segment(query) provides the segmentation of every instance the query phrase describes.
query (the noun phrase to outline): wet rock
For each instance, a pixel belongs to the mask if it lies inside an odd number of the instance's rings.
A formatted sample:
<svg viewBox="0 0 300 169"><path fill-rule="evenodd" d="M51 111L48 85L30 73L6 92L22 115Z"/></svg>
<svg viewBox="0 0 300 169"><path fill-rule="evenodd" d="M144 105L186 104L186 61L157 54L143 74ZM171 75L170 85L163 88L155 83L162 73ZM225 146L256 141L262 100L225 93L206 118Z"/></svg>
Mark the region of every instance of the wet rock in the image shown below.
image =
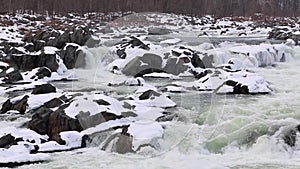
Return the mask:
<svg viewBox="0 0 300 169"><path fill-rule="evenodd" d="M165 66L162 70L170 74L176 75L180 75L179 74L184 72L189 69L188 68L188 67L183 60L176 58L169 58L167 61L166 65Z"/></svg>
<svg viewBox="0 0 300 169"><path fill-rule="evenodd" d="M125 117L135 117L139 116L135 113L131 111L126 111L128 112L122 112L122 116ZM124 107L124 106L123 105L123 107Z"/></svg>
<svg viewBox="0 0 300 169"><path fill-rule="evenodd" d="M161 94L157 92L152 90L147 90L149 91L146 91L142 94L139 96L139 100L145 100L149 99L153 96L160 96Z"/></svg>
<svg viewBox="0 0 300 169"><path fill-rule="evenodd" d="M147 53L140 57L136 57L133 59L127 64L125 66L122 71L125 75L129 75L133 76L137 74L137 72L140 72L144 70L153 68L154 69L161 69L162 62L162 58L160 56L153 54Z"/></svg>
<svg viewBox="0 0 300 169"><path fill-rule="evenodd" d="M38 67L43 67L43 66L47 67L53 72L57 71L58 67L58 64L56 58L56 54L46 54L42 52L42 54L38 55L25 54L21 55L12 55L10 56L12 61L17 65L20 70L31 70Z"/></svg>
<svg viewBox="0 0 300 169"><path fill-rule="evenodd" d="M90 33L92 32L90 32L88 27L76 27L78 28L74 28L72 32L70 32L70 42L75 43L81 46L85 45L86 42L90 39L92 34Z"/></svg>
<svg viewBox="0 0 300 169"><path fill-rule="evenodd" d="M205 68L213 68L213 62L214 64L213 57L213 56L204 55L202 58L202 63L204 64Z"/></svg>
<svg viewBox="0 0 300 169"><path fill-rule="evenodd" d="M79 119L74 119L70 117L65 114L64 110L60 109L57 110L49 115L47 133L50 139L59 142L60 140L60 138L59 133L63 131L77 131L79 132L83 130L78 120Z"/></svg>
<svg viewBox="0 0 300 169"><path fill-rule="evenodd" d="M231 80L227 80L224 84L225 85L233 87L233 92L227 93L230 94L250 94L249 91L248 86L244 85L241 84L235 81Z"/></svg>
<svg viewBox="0 0 300 169"><path fill-rule="evenodd" d="M28 123L28 128L42 135L47 134L48 134L48 129L49 117L50 115L53 111L50 109L46 107L42 107L38 109L34 112L34 114L31 119Z"/></svg>
<svg viewBox="0 0 300 169"><path fill-rule="evenodd" d="M27 104L29 96L27 95L25 95L20 101L16 102L14 106L13 105L13 110L17 110L22 114L24 114L27 108L28 104Z"/></svg>
<svg viewBox="0 0 300 169"><path fill-rule="evenodd" d="M7 100L4 102L0 111L1 115L3 113L5 113L10 110L12 109L13 105L10 100L9 98L8 100Z"/></svg>
<svg viewBox="0 0 300 169"><path fill-rule="evenodd" d="M296 141L297 133L300 132L300 125L299 125L293 129L289 130L288 132L284 134L283 139L286 144L292 147L294 147L296 145Z"/></svg>
<svg viewBox="0 0 300 169"><path fill-rule="evenodd" d="M34 88L32 92L32 94L43 94L50 93L54 93L56 92L56 88L52 85L48 83L47 84L39 85Z"/></svg>
<svg viewBox="0 0 300 169"><path fill-rule="evenodd" d="M23 98L18 101L14 103L12 103L10 99L9 99L4 102L0 111L0 113L6 113L8 111L12 110L16 110L20 112L22 114L24 114L26 110L28 105L27 106L27 102L29 97L28 95L25 95Z"/></svg>
<svg viewBox="0 0 300 169"><path fill-rule="evenodd" d="M123 127L121 134L119 137L117 142L116 143L115 148L116 152L121 153L119 154L124 154L129 152L133 152L132 146L133 138L130 134L127 133L128 129L128 127Z"/></svg>
<svg viewBox="0 0 300 169"><path fill-rule="evenodd" d="M8 148L13 145L16 145L18 141L22 141L24 139L20 138L16 138L10 134L9 134L2 136L0 139L0 148Z"/></svg>
<svg viewBox="0 0 300 169"><path fill-rule="evenodd" d="M149 28L148 30L148 34L151 35L163 35L170 34L172 31L168 29L164 28Z"/></svg>
<svg viewBox="0 0 300 169"><path fill-rule="evenodd" d="M45 103L44 104L45 107L49 108L53 108L58 107L64 103L64 101L63 101L59 98L54 98L49 101Z"/></svg>
<svg viewBox="0 0 300 169"><path fill-rule="evenodd" d="M197 68L198 67L202 68L206 68L205 65L200 58L195 52L192 56L191 61L192 65Z"/></svg>
<svg viewBox="0 0 300 169"><path fill-rule="evenodd" d="M99 46L99 45L101 41L100 39L96 39L92 37L86 41L85 44L88 48L91 48Z"/></svg>
<svg viewBox="0 0 300 169"><path fill-rule="evenodd" d="M70 42L70 37L69 32L65 32L63 33L57 38L56 43L57 44L53 45L59 49L62 49L63 48L65 44Z"/></svg>
<svg viewBox="0 0 300 169"><path fill-rule="evenodd" d="M85 66L85 55L80 49L79 51L79 47L74 45L68 45L63 49L65 50L62 50L60 55L64 63L68 69L83 67Z"/></svg>
<svg viewBox="0 0 300 169"><path fill-rule="evenodd" d="M155 121L160 122L172 121L178 118L179 117L178 114L169 112L163 112L163 116L157 118Z"/></svg>
<svg viewBox="0 0 300 169"><path fill-rule="evenodd" d="M13 83L18 81L23 80L23 78L19 71L17 70L15 70L7 74L6 75L3 81L6 83Z"/></svg>
<svg viewBox="0 0 300 169"><path fill-rule="evenodd" d="M36 51L40 51L45 45L45 41L38 40L34 40L36 41L33 41L34 46L34 50Z"/></svg>
<svg viewBox="0 0 300 169"><path fill-rule="evenodd" d="M148 45L143 42L139 39L135 37L134 38L133 36L128 39L123 39L116 47L116 54L120 57L118 58L125 59L127 56L126 50L129 49L134 48L148 50L150 49Z"/></svg>
<svg viewBox="0 0 300 169"><path fill-rule="evenodd" d="M43 79L45 77L51 77L52 72L51 71L49 68L45 67L41 67L37 72L35 75L36 76L31 77L31 79L35 79L33 78L38 77L38 79Z"/></svg>
<svg viewBox="0 0 300 169"><path fill-rule="evenodd" d="M147 74L154 73L166 73L166 72L160 69L152 68L147 68L149 69L145 69L137 73L134 77L142 77Z"/></svg>
<svg viewBox="0 0 300 169"><path fill-rule="evenodd" d="M82 128L85 129L92 127L94 127L99 124L112 120L114 120L122 118L122 116L118 116L112 113L106 112L101 112L91 116L89 112L84 112L82 111L76 116Z"/></svg>
<svg viewBox="0 0 300 169"><path fill-rule="evenodd" d="M97 99L99 100L94 100L97 104L102 105L110 105L110 103L102 99Z"/></svg>
<svg viewBox="0 0 300 169"><path fill-rule="evenodd" d="M35 50L36 52L35 47L33 43L29 43L24 46L24 47L27 51L31 52L35 52Z"/></svg>

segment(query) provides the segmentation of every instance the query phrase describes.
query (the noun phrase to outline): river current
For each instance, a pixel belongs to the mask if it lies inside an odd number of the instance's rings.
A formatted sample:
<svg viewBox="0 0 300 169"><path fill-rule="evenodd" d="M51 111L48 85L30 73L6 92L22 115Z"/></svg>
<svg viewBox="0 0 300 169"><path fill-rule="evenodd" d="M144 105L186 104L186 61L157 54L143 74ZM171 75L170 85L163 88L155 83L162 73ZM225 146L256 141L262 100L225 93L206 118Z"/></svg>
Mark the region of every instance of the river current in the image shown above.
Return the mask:
<svg viewBox="0 0 300 169"><path fill-rule="evenodd" d="M281 136L282 131L300 124L300 59L296 55L293 61L285 63L278 63L274 66L259 68L249 68L264 77L271 85L273 92L268 95L254 95L248 96L234 95L216 95L208 93L200 93L196 91L190 91L186 93L170 94L172 98L178 105L175 111L180 115L178 121L167 122L163 138L160 142L160 150L155 150L148 148L144 148L136 154L127 154L123 155L103 151L98 147L92 147L66 152L52 153L50 161L42 163L21 166L22 169L33 168L55 169L76 168L108 168L112 169L125 168L149 169L154 168L170 169L177 168L212 168L216 169L229 168L245 168L249 169L260 168L286 168L293 169L300 168L300 144L292 148L283 143ZM65 91L104 91L116 97L128 94L134 91L135 87L108 87L107 84L112 81L121 82L128 77L121 75L114 75L107 73L97 61L99 58L93 56L103 56L107 51L103 49L91 49L92 57L88 63L97 65L89 65L90 69L72 69L80 80L72 82L55 82L55 86ZM19 126L29 119L24 117L17 120L7 119L7 122L2 121L0 127L11 126ZM146 82L156 86L171 83L171 80L160 80L146 79ZM0 100L4 100L8 97L2 95Z"/></svg>

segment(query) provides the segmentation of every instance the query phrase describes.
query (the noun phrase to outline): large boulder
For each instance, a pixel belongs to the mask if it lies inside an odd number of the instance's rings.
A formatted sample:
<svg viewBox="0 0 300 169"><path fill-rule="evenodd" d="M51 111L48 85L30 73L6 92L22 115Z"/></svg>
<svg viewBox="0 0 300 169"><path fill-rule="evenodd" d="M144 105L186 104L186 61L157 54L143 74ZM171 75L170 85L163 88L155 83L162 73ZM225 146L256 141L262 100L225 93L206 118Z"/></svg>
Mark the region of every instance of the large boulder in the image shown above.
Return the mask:
<svg viewBox="0 0 300 169"><path fill-rule="evenodd" d="M17 65L20 70L31 70L38 67L43 67L43 66L47 67L53 72L57 71L58 67L59 67L56 54L46 54L42 52L40 55L31 54L13 55L10 56L12 61Z"/></svg>
<svg viewBox="0 0 300 169"><path fill-rule="evenodd" d="M21 74L18 70L15 70L11 72L7 74L6 74L3 80L5 83L13 83L18 81L23 80L23 78Z"/></svg>
<svg viewBox="0 0 300 169"><path fill-rule="evenodd" d="M45 77L51 77L52 72L51 71L49 68L45 67L40 67L42 68L39 68L36 74L31 77L31 79L35 79L37 77L39 79L43 79Z"/></svg>
<svg viewBox="0 0 300 169"><path fill-rule="evenodd" d="M297 135L299 134L300 130L300 125L296 126L296 127L289 130L283 134L283 139L286 144L292 147L295 147L297 143L298 139L297 141Z"/></svg>
<svg viewBox="0 0 300 169"><path fill-rule="evenodd" d="M48 83L46 84L38 85L33 89L32 94L43 94L50 93L54 93L56 92L56 88L52 85Z"/></svg>
<svg viewBox="0 0 300 169"><path fill-rule="evenodd" d="M15 137L10 134L9 134L2 136L0 139L0 148L8 148L12 145L16 145L17 143L20 139L16 139Z"/></svg>
<svg viewBox="0 0 300 169"><path fill-rule="evenodd" d="M66 115L63 109L59 109L49 115L48 124L47 133L51 141L52 140L56 141L59 143L61 140L59 133L63 131L77 131L79 132L83 130L83 129L78 120L79 119L74 119Z"/></svg>
<svg viewBox="0 0 300 169"><path fill-rule="evenodd" d="M147 53L140 57L136 57L130 61L130 62L126 64L122 71L125 75L129 75L133 76L142 71L146 69L152 68L157 69L161 69L162 62L162 58L160 56L153 54Z"/></svg>
<svg viewBox="0 0 300 169"><path fill-rule="evenodd" d="M99 124L106 122L110 120L115 120L121 118L122 118L122 116L118 116L112 113L105 112L101 112L91 116L89 112L84 112L82 111L76 116L80 123L83 129L88 129L86 128L94 127Z"/></svg>
<svg viewBox="0 0 300 169"><path fill-rule="evenodd" d="M176 75L180 75L178 74L183 73L188 70L189 67L188 67L182 59L172 57L168 59L166 64L164 68L163 66L163 70L168 73L171 74Z"/></svg>
<svg viewBox="0 0 300 169"><path fill-rule="evenodd" d="M132 50L132 48L147 50L150 50L150 48L147 43L146 45L141 39L132 36L132 37L124 39L115 47L116 49L116 54L120 57L118 58L124 59L126 58L128 54L127 53L126 54L127 50Z"/></svg>
<svg viewBox="0 0 300 169"><path fill-rule="evenodd" d="M92 33L90 32L88 27L76 27L78 28L74 28L72 32L70 32L70 42L75 43L81 46L85 45L86 42L90 39L91 39L91 37Z"/></svg>
<svg viewBox="0 0 300 169"><path fill-rule="evenodd" d="M24 114L26 112L28 104L27 104L29 96L27 95L26 94L23 98L15 102L11 102L11 100L9 99L4 102L0 111L0 113L6 113L8 111L12 110L16 110L20 112L22 114Z"/></svg>
<svg viewBox="0 0 300 169"><path fill-rule="evenodd" d="M40 134L46 134L48 135L50 140L53 140L59 143L62 143L61 139L59 134L64 131L82 131L82 128L78 120L70 117L66 115L63 109L59 109L53 112L51 109L44 107L40 107L42 108L37 109L28 124L28 127L32 130Z"/></svg>
<svg viewBox="0 0 300 169"><path fill-rule="evenodd" d="M85 66L85 56L84 52L81 51L83 50L79 50L79 46L74 44L70 44L66 46L65 46L63 50L61 51L60 55L66 67L69 69L83 67Z"/></svg>
<svg viewBox="0 0 300 169"><path fill-rule="evenodd" d="M53 111L51 109L44 107L40 107L42 108L37 109L31 119L28 123L28 128L42 135L48 134L48 129L49 117L50 115Z"/></svg>
<svg viewBox="0 0 300 169"><path fill-rule="evenodd" d="M130 152L134 152L132 148L133 137L128 133L128 126L124 127L123 127L122 131L115 146L115 151L121 154L124 154Z"/></svg>

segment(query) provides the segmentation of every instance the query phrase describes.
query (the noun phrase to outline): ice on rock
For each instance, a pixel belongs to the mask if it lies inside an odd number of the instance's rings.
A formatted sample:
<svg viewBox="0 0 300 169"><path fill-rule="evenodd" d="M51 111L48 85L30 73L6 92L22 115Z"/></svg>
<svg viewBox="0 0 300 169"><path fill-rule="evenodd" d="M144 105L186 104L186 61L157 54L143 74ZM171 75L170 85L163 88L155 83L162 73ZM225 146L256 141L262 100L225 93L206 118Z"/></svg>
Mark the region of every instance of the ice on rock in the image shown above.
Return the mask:
<svg viewBox="0 0 300 169"><path fill-rule="evenodd" d="M61 139L65 141L66 142L66 146L74 148L79 147L81 147L82 137L83 135L80 133L76 131L65 131L60 133Z"/></svg>
<svg viewBox="0 0 300 169"><path fill-rule="evenodd" d="M42 49L44 49L44 53L47 54L53 54L51 55L55 54L60 50L55 47L50 46L46 46Z"/></svg>
<svg viewBox="0 0 300 169"><path fill-rule="evenodd" d="M174 75L162 72L163 73L159 73L153 72L155 73L151 73L143 75L143 77L147 77L158 78L165 78L176 79L177 77L178 76L174 76Z"/></svg>
<svg viewBox="0 0 300 169"><path fill-rule="evenodd" d="M0 129L0 137L2 137L8 134L10 134L16 138L23 138L24 141L33 142L39 144L41 143L41 139L47 140L48 138L48 136L46 135L41 135L31 130L27 129L22 129L14 127L6 127L8 128L4 128Z"/></svg>
<svg viewBox="0 0 300 169"><path fill-rule="evenodd" d="M130 86L141 86L145 84L146 83L144 79L140 77L136 77L138 78L132 78L128 79L125 81L125 85Z"/></svg>
<svg viewBox="0 0 300 169"><path fill-rule="evenodd" d="M58 98L62 96L64 94L60 93L48 93L46 94L37 94L39 95L31 94L26 94L30 97L28 97L27 105L28 103L28 108L29 110L34 109L35 109L41 106L45 103L53 99L54 98ZM10 102L14 103L22 99L25 96L19 96L10 100L12 101Z"/></svg>
<svg viewBox="0 0 300 169"><path fill-rule="evenodd" d="M70 117L72 118L76 118L76 114L77 116L81 111L88 112L91 114L89 115L94 115L101 112L107 112L112 113L116 115L121 115L121 113L123 110L122 104L117 100L111 97L107 96L103 94L89 94L85 95L76 97L72 103L65 109L65 113ZM100 99L104 99L103 100L109 103L109 105L100 105L95 101Z"/></svg>
<svg viewBox="0 0 300 169"><path fill-rule="evenodd" d="M8 64L4 62L0 61L0 67L9 67L9 64Z"/></svg>
<svg viewBox="0 0 300 169"><path fill-rule="evenodd" d="M6 149L0 148L0 164L13 163L17 163L34 162L45 161L50 159L50 155L45 154L41 153L34 154L30 154L30 152L26 146L24 145L15 145L8 149Z"/></svg>
<svg viewBox="0 0 300 169"><path fill-rule="evenodd" d="M19 141L17 145L13 145L6 149L7 148L0 148L0 164L11 163L17 163L32 162L48 160L50 156L45 154L31 154L31 151L37 151L33 144L41 144L41 140L47 140L48 136L44 135L40 135L33 131L28 129L23 129L12 127L8 127L6 128L2 128L0 131L0 137L2 137L9 134L16 138L22 138L23 141Z"/></svg>
<svg viewBox="0 0 300 169"><path fill-rule="evenodd" d="M145 84L137 89L135 93L143 93L149 90L157 91L158 90L155 86L145 83L147 84Z"/></svg>
<svg viewBox="0 0 300 169"><path fill-rule="evenodd" d="M244 54L244 61L251 59L248 57L251 57L255 59L258 64L258 66L269 66L274 64L277 62L285 62L290 61L292 57L291 58L292 48L284 44L273 44L275 45L267 44L262 44L260 45L248 45L236 46L229 49L229 51L235 53ZM254 61L249 61L252 62Z"/></svg>
<svg viewBox="0 0 300 169"><path fill-rule="evenodd" d="M136 121L130 125L128 129L128 133L133 136L133 143L132 147L134 151L138 150L139 147L143 145L151 145L155 147L157 145L154 143L158 141L154 140L160 138L163 136L163 129L161 125L157 122L149 121Z"/></svg>
<svg viewBox="0 0 300 169"><path fill-rule="evenodd" d="M155 107L168 108L175 107L176 105L176 103L170 99L167 95L163 94L159 95L161 96L151 97L150 99L142 100L137 99L128 101L133 105L140 105L148 107Z"/></svg>

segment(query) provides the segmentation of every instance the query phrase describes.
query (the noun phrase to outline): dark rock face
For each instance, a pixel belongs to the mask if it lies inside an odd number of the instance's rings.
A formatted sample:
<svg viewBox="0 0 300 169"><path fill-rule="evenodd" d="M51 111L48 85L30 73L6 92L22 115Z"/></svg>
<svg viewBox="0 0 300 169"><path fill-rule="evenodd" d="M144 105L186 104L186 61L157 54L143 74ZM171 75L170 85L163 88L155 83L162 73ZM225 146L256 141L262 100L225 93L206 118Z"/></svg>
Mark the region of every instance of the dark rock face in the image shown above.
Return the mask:
<svg viewBox="0 0 300 169"><path fill-rule="evenodd" d="M47 84L39 85L34 88L32 92L32 94L43 94L50 93L54 93L56 92L56 88L52 85L48 83Z"/></svg>
<svg viewBox="0 0 300 169"><path fill-rule="evenodd" d="M297 139L296 141L297 132L300 132L300 125L299 125L293 129L292 128L289 132L285 133L285 135L283 137L284 142L288 145L292 147L294 147L296 144Z"/></svg>
<svg viewBox="0 0 300 169"><path fill-rule="evenodd" d="M151 90L149 90L145 92L139 96L139 100L144 100L148 99L152 96L159 96L162 94L156 93L158 92Z"/></svg>
<svg viewBox="0 0 300 169"><path fill-rule="evenodd" d="M204 55L204 57L202 59L202 63L204 64L205 68L213 68L213 64L214 60L213 62L213 56Z"/></svg>
<svg viewBox="0 0 300 169"><path fill-rule="evenodd" d="M19 71L17 70L14 71L9 73L5 76L5 77L3 81L6 83L13 83L18 81L23 80L23 78Z"/></svg>
<svg viewBox="0 0 300 169"><path fill-rule="evenodd" d="M65 47L65 50L62 50L60 55L63 60L64 63L68 69L83 67L85 66L85 57L84 53L80 50L78 50L78 46L69 45Z"/></svg>
<svg viewBox="0 0 300 169"><path fill-rule="evenodd" d="M34 115L33 115L31 120L30 120L28 124L28 128L42 135L46 134L48 133L48 129L49 117L52 112L54 112L50 109L45 107L42 107L37 110L36 110Z"/></svg>
<svg viewBox="0 0 300 169"><path fill-rule="evenodd" d="M123 127L121 134L119 137L117 142L115 146L116 148L116 152L121 153L119 154L124 154L130 152L134 152L132 148L132 144L133 138L130 134L127 133L128 129L128 127Z"/></svg>
<svg viewBox="0 0 300 169"><path fill-rule="evenodd" d="M31 70L35 68L40 67L46 66L47 67L53 72L57 71L58 67L58 64L56 60L56 54L46 54L42 53L41 55L30 55L26 54L20 55L11 55L11 59L17 66L20 70Z"/></svg>
<svg viewBox="0 0 300 169"><path fill-rule="evenodd" d="M300 35L296 34L293 34L293 32L287 29L283 29L275 28L273 30L268 33L268 39L283 40L291 39L295 41L296 45L297 45L299 44L300 36Z"/></svg>
<svg viewBox="0 0 300 169"><path fill-rule="evenodd" d="M35 75L36 76L30 77L33 79L36 77L39 79L43 79L45 77L51 77L51 70L49 68L45 67L41 67Z"/></svg>
<svg viewBox="0 0 300 169"><path fill-rule="evenodd" d="M61 139L60 138L59 133L63 131L77 131L79 132L83 130L78 120L79 119L74 119L70 117L65 114L64 110L58 109L58 110L54 112L49 115L48 124L47 133L50 138L50 139L55 141L60 142Z"/></svg>
<svg viewBox="0 0 300 169"><path fill-rule="evenodd" d="M46 134L49 136L49 140L53 140L59 142L57 143L64 144L59 135L59 133L63 131L82 131L82 128L78 120L79 119L74 119L66 115L63 109L59 109L53 112L52 110L48 108L43 106L35 111L34 114L28 124L28 127L32 130L40 134Z"/></svg>
<svg viewBox="0 0 300 169"><path fill-rule="evenodd" d="M233 88L233 92L229 94L250 94L249 91L248 86L246 86L232 80L229 80L227 81L223 84L230 86L234 87Z"/></svg>
<svg viewBox="0 0 300 169"><path fill-rule="evenodd" d="M45 103L44 102L44 106L48 108L52 108L57 107L63 104L64 102L62 99L58 98L53 98L53 99Z"/></svg>
<svg viewBox="0 0 300 169"><path fill-rule="evenodd" d="M10 110L16 110L20 112L22 114L24 114L26 110L28 105L27 103L29 96L27 95L26 94L23 98L15 103L12 103L9 98L4 104L3 104L1 109L0 112L1 113L5 113Z"/></svg>
<svg viewBox="0 0 300 169"><path fill-rule="evenodd" d="M22 140L22 138L16 138L10 134L7 134L0 138L0 148L8 148L12 145L18 144L17 143L17 142Z"/></svg>
<svg viewBox="0 0 300 169"><path fill-rule="evenodd" d="M268 39L284 40L291 38L292 34L292 32L290 32L290 31L276 28L274 29L273 30L269 32Z"/></svg>
<svg viewBox="0 0 300 169"><path fill-rule="evenodd" d="M136 57L133 59L124 67L122 71L125 75L129 75L133 76L137 74L137 73L142 71L146 69L150 69L152 68L157 69L161 69L162 62L162 58L160 56L153 54L145 54L141 57Z"/></svg>
<svg viewBox="0 0 300 169"><path fill-rule="evenodd" d="M200 58L195 52L192 56L191 61L192 65L195 67L206 68L206 67Z"/></svg>
<svg viewBox="0 0 300 169"><path fill-rule="evenodd" d="M145 69L137 73L134 77L144 77L142 76L150 73L166 73L166 72L160 69L152 68L147 68L149 69Z"/></svg>
<svg viewBox="0 0 300 169"><path fill-rule="evenodd" d="M169 58L167 61L166 65L163 69L163 71L164 71L171 74L175 75L179 75L179 74L184 72L189 69L188 68L188 67L182 59L176 58Z"/></svg>
<svg viewBox="0 0 300 169"><path fill-rule="evenodd" d="M13 105L10 100L9 98L8 100L7 100L4 102L0 111L0 113L5 113L10 110L12 109Z"/></svg>
<svg viewBox="0 0 300 169"><path fill-rule="evenodd" d="M77 119L78 119L80 124L84 129L92 127L96 127L95 126L104 122L106 122L110 120L115 120L121 118L121 116L118 116L114 114L106 112L101 112L97 114L91 116L89 112L81 112L77 115Z"/></svg>
<svg viewBox="0 0 300 169"><path fill-rule="evenodd" d="M124 59L125 59L127 55L126 53L126 49L129 48L138 48L146 50L147 50L151 49L147 45L137 38L135 37L130 37L130 39L123 39L123 40L117 48L118 48L116 52L119 57L119 58Z"/></svg>

